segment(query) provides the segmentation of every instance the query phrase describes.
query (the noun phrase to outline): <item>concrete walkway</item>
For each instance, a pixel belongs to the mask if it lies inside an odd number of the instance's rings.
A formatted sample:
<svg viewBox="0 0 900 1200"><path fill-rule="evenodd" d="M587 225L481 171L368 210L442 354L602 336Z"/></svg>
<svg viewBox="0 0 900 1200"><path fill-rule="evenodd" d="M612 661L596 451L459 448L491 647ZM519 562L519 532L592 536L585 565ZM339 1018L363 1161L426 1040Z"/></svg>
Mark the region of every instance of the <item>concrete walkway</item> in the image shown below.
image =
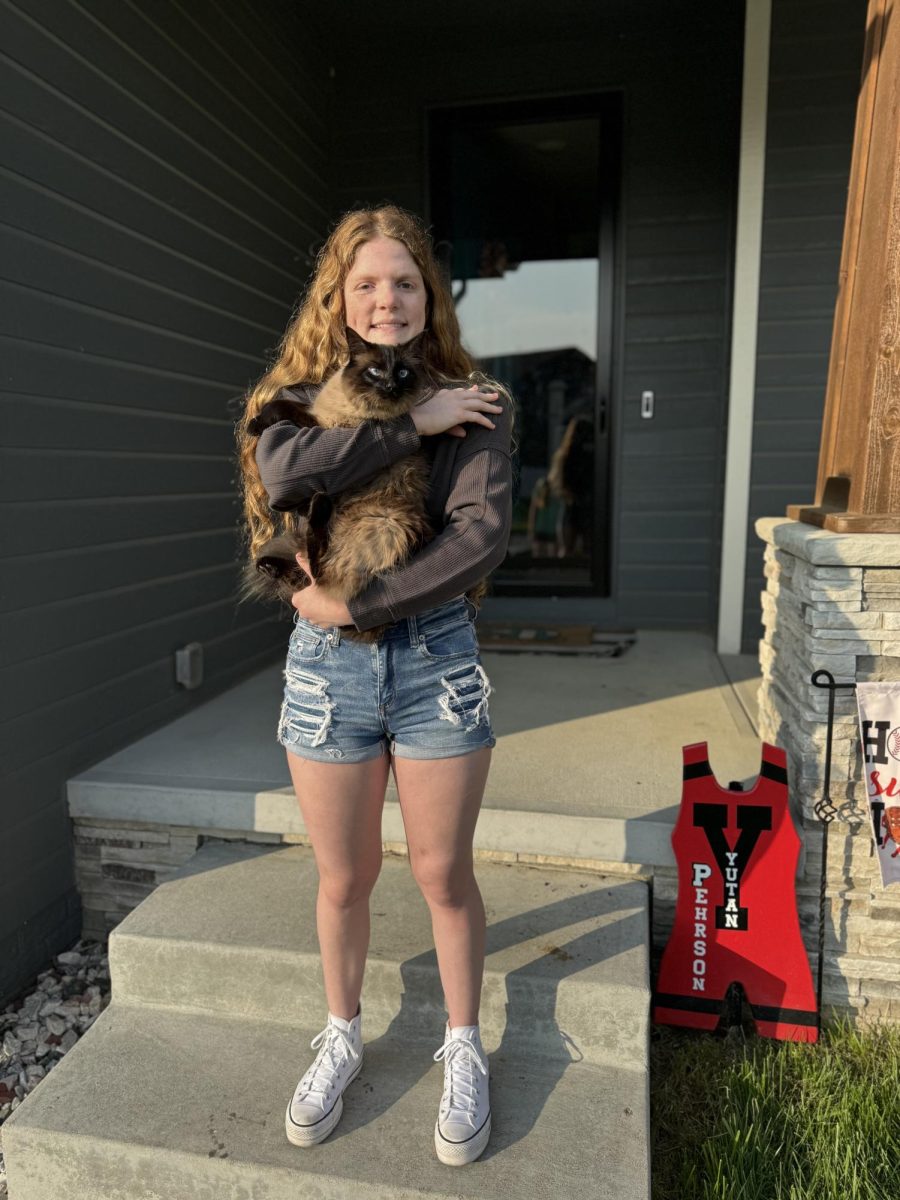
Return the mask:
<svg viewBox="0 0 900 1200"><path fill-rule="evenodd" d="M754 656L718 657L711 637L698 632L640 631L635 645L620 658L524 653L483 652L483 663L493 688L490 705L497 743L476 836L476 848L500 853L654 865L672 864L669 836L680 796L681 745L705 739L718 781L753 780L759 769L759 742L754 727L758 665ZM305 832L275 729L282 695L282 663L277 662L203 706L120 751L68 783L72 816L290 834ZM383 820L384 841L403 843L404 835L394 782L391 778Z"/></svg>

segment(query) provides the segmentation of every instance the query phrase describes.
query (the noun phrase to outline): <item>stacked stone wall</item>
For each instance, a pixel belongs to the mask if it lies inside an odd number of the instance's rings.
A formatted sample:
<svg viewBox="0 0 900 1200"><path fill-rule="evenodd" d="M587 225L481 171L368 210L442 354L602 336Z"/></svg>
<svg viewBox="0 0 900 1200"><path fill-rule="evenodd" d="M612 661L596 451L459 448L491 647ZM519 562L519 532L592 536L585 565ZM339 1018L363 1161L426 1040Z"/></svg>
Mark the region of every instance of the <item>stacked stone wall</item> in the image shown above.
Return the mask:
<svg viewBox="0 0 900 1200"><path fill-rule="evenodd" d="M101 823L93 819L74 818L75 873L82 904L82 938L104 941L120 921L158 886L169 878L191 858L201 843L209 838L247 840L246 832L235 831L232 836L226 831L196 827L158 825L145 822L118 820ZM284 841L306 841L303 837L292 838L255 832L250 840L254 842L280 844Z"/></svg>
<svg viewBox="0 0 900 1200"><path fill-rule="evenodd" d="M794 818L805 845L797 891L801 925L814 970L817 963L817 936L823 829L814 807L824 796L828 691L811 685L813 671L827 669L838 683L900 679L900 535L832 534L795 521L768 519L757 522L756 531L766 543L764 563L765 587L761 597L765 633L760 645L759 737L786 749ZM828 832L823 1002L829 1009L855 1012L863 1019L900 1019L900 886L882 887L869 818L867 793L859 747L857 705L852 689L836 692L829 796L838 813Z"/></svg>

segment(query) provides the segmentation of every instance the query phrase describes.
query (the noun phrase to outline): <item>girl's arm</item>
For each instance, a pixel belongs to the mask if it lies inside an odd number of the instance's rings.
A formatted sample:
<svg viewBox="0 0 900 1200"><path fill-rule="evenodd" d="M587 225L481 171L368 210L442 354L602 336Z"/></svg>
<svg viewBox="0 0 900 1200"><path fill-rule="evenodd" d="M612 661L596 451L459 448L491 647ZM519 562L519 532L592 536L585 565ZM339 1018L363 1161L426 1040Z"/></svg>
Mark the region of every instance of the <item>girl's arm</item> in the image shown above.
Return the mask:
<svg viewBox="0 0 900 1200"><path fill-rule="evenodd" d="M408 413L389 420L369 420L354 428L300 428L288 421L279 421L264 430L258 440L255 455L261 481L268 495L270 507L277 511L289 511L318 492L337 495L372 478L385 468L418 450L422 442L412 418ZM309 403L309 393L303 388L285 389L281 393L281 397Z"/></svg>

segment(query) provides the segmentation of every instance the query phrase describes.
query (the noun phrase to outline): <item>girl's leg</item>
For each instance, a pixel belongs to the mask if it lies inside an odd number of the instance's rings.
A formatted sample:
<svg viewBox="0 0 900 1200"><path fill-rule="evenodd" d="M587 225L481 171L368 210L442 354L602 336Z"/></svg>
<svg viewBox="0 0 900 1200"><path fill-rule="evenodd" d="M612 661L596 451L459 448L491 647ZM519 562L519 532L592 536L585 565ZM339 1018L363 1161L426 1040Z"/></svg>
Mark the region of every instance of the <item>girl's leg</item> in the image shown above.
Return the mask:
<svg viewBox="0 0 900 1200"><path fill-rule="evenodd" d="M430 909L439 968L451 1027L477 1024L485 956L485 910L473 869L472 843L491 759L490 746L456 757L434 760L394 759L394 771L409 850L411 870Z"/></svg>
<svg viewBox="0 0 900 1200"><path fill-rule="evenodd" d="M381 818L390 759L389 755L357 764L326 763L305 759L287 752L289 767L307 831L312 844L320 879L317 902L317 926L326 995L330 1013L349 1021L355 1017L360 998L370 933L369 898L382 866Z"/></svg>

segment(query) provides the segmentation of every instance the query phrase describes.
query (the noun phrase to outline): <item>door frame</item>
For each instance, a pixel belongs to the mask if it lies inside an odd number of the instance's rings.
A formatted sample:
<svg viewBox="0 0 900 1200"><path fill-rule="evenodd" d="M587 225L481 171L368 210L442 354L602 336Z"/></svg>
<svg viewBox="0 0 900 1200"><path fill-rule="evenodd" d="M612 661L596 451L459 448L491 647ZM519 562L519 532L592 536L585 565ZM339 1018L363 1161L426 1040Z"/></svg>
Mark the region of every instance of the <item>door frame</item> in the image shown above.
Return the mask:
<svg viewBox="0 0 900 1200"><path fill-rule="evenodd" d="M569 584L554 591L552 584L535 582L495 583L490 603L490 616L502 619L523 616L533 619L615 621L617 616L617 549L620 386L620 357L622 286L622 141L624 98L621 88L479 99L425 105L423 115L423 177L424 217L430 229L436 217L432 201L433 159L437 143L436 126L442 117L456 121L468 111L474 119L535 121L595 116L600 122L599 179L615 181L609 187L600 187L598 221L598 267L597 348L595 387L594 529L596 546L600 529L609 533L606 554L593 560L591 580L585 584ZM605 461L606 479L601 477Z"/></svg>
<svg viewBox="0 0 900 1200"><path fill-rule="evenodd" d="M747 0L745 15L740 139L731 304L730 357L726 420L727 431L722 492L722 515L717 624L717 653L738 654L742 651L747 560L753 537L749 524L756 376L758 360L758 332L766 159L766 145L772 0Z"/></svg>

